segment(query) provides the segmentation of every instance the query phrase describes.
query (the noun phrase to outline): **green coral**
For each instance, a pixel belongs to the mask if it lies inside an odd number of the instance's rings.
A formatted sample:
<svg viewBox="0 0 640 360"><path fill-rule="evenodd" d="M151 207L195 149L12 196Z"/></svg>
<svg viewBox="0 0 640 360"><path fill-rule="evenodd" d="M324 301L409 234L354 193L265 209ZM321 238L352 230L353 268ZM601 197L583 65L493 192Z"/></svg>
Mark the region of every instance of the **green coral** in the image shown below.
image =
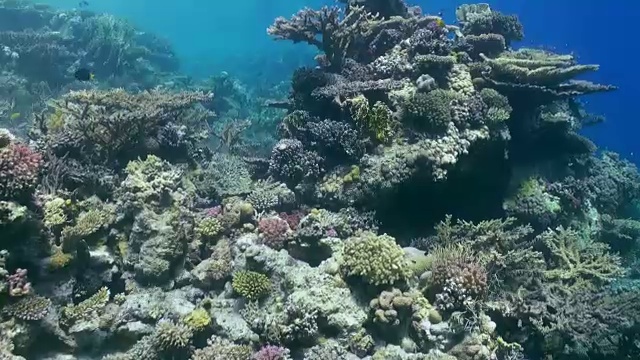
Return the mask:
<svg viewBox="0 0 640 360"><path fill-rule="evenodd" d="M436 89L427 93L416 93L405 102L403 109L403 121L417 130L421 131L440 130L444 128L453 120L450 105L452 101L459 98L459 95L452 91L440 89Z"/></svg>
<svg viewBox="0 0 640 360"><path fill-rule="evenodd" d="M597 286L608 283L618 277L624 275L624 270L621 265L621 259L616 255L609 252L609 245L602 243L596 242L572 229L567 229L559 227L555 230L549 229L537 238L546 246L550 254L550 261L551 267L544 273L547 279L559 281L570 287Z"/></svg>
<svg viewBox="0 0 640 360"><path fill-rule="evenodd" d="M232 286L234 291L243 297L251 301L255 301L269 294L271 290L271 283L269 277L261 273L250 271L239 271L233 275Z"/></svg>
<svg viewBox="0 0 640 360"><path fill-rule="evenodd" d="M391 284L408 278L411 272L410 267L404 256L404 252L401 247L397 245L393 237L386 235L379 235L369 232L365 232L360 235L349 239L345 242L340 266L343 272L349 276L361 276L365 282L376 285Z"/></svg>
<svg viewBox="0 0 640 360"><path fill-rule="evenodd" d="M192 311L183 318L183 323L192 330L196 332L200 332L204 330L210 326L212 322L212 318L207 310L203 308L197 308Z"/></svg>
<svg viewBox="0 0 640 360"><path fill-rule="evenodd" d="M64 321L68 324L76 322L83 319L88 319L96 315L105 307L109 300L110 292L106 287L102 287L93 295L87 299L76 305L67 305L62 310L62 316Z"/></svg>
<svg viewBox="0 0 640 360"><path fill-rule="evenodd" d="M379 142L387 143L392 139L394 132L394 125L392 113L388 106L382 102L378 101L371 107L367 98L362 95L360 95L349 100L350 110L353 118L357 125L368 133Z"/></svg>
<svg viewBox="0 0 640 360"><path fill-rule="evenodd" d="M203 238L213 238L220 234L224 230L222 224L218 218L212 217L207 217L199 222L195 229L196 233Z"/></svg>
<svg viewBox="0 0 640 360"><path fill-rule="evenodd" d="M59 197L55 197L51 199L44 202L43 207L44 225L51 228L62 225L66 223L68 219L66 213L66 209L69 203L64 199Z"/></svg>

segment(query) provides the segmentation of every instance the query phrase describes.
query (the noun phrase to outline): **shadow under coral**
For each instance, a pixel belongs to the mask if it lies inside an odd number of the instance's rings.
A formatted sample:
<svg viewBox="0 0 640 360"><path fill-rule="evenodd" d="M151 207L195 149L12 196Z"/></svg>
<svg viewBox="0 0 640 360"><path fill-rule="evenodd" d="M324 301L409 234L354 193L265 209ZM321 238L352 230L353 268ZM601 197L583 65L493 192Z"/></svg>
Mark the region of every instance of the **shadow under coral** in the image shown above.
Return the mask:
<svg viewBox="0 0 640 360"><path fill-rule="evenodd" d="M446 181L434 182L430 174L420 173L381 200L376 208L377 219L380 223L380 231L394 236L405 245L409 245L409 240L429 233L435 224L449 214L456 218L474 222L501 217L504 213L502 205L511 175L510 161L506 157L503 143L483 144L483 151L470 151L471 155L464 156L454 168L450 169Z"/></svg>

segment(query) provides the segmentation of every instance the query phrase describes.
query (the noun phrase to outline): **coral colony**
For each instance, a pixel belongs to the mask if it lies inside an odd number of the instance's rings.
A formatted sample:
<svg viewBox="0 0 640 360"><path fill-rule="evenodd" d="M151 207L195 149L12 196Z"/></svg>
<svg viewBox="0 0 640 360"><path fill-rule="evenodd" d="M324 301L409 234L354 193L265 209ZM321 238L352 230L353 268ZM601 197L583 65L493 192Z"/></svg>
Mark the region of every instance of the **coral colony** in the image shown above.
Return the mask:
<svg viewBox="0 0 640 360"><path fill-rule="evenodd" d="M396 0L343 0L336 6L301 10L290 18L279 18L266 30L273 39L307 43L317 48L316 64L293 71L288 88L261 90L242 85L227 73L199 82L180 81L178 60L166 42L119 19L86 11L58 11L41 5L0 0L0 117L4 126L0 138L0 359L22 359L371 360L640 359L639 219L640 177L635 166L612 153L596 153L594 144L578 132L601 119L584 110L578 98L615 88L577 79L599 66L578 64L573 56L526 48L512 49L525 36L517 17L495 11L485 4L459 6L455 25ZM96 64L86 82L74 78L79 64Z"/></svg>

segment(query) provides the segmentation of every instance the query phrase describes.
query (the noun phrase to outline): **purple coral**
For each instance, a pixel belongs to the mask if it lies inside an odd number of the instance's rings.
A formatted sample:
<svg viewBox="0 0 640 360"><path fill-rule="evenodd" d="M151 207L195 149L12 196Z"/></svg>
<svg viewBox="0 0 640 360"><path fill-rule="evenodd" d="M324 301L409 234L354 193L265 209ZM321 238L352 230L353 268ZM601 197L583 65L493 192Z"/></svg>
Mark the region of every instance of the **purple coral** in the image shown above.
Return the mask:
<svg viewBox="0 0 640 360"><path fill-rule="evenodd" d="M272 345L267 345L262 347L259 351L254 354L252 358L254 360L285 360L290 359L289 354L289 349L283 347Z"/></svg>
<svg viewBox="0 0 640 360"><path fill-rule="evenodd" d="M15 273L7 277L7 282L9 286L9 292L10 296L17 297L27 295L31 293L31 283L27 281L27 270L18 268Z"/></svg>

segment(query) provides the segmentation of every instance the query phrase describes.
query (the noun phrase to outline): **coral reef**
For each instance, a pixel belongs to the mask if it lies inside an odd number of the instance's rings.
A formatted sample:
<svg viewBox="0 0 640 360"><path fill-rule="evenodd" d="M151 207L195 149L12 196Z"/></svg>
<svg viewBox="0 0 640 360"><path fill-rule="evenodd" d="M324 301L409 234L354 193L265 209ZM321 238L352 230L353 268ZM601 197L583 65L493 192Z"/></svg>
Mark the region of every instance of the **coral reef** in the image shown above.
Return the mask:
<svg viewBox="0 0 640 360"><path fill-rule="evenodd" d="M318 10L304 8L290 18L277 18L267 31L274 39L308 43L317 49L316 66L293 70L290 81L273 88L252 84L250 89L227 72L200 81L177 74L178 62L169 44L111 15L81 10L60 11L41 5L0 0L0 119L16 126L0 130L0 359L203 359L238 360L475 359L639 359L640 293L638 283L640 256L640 176L635 166L614 153L600 152L579 130L602 119L587 112L579 97L616 88L576 79L599 66L578 64L574 56L513 46L525 36L517 16L496 12L487 4L468 4L457 8L455 25L400 0L344 0ZM80 84L71 74L90 62L96 79Z"/></svg>

